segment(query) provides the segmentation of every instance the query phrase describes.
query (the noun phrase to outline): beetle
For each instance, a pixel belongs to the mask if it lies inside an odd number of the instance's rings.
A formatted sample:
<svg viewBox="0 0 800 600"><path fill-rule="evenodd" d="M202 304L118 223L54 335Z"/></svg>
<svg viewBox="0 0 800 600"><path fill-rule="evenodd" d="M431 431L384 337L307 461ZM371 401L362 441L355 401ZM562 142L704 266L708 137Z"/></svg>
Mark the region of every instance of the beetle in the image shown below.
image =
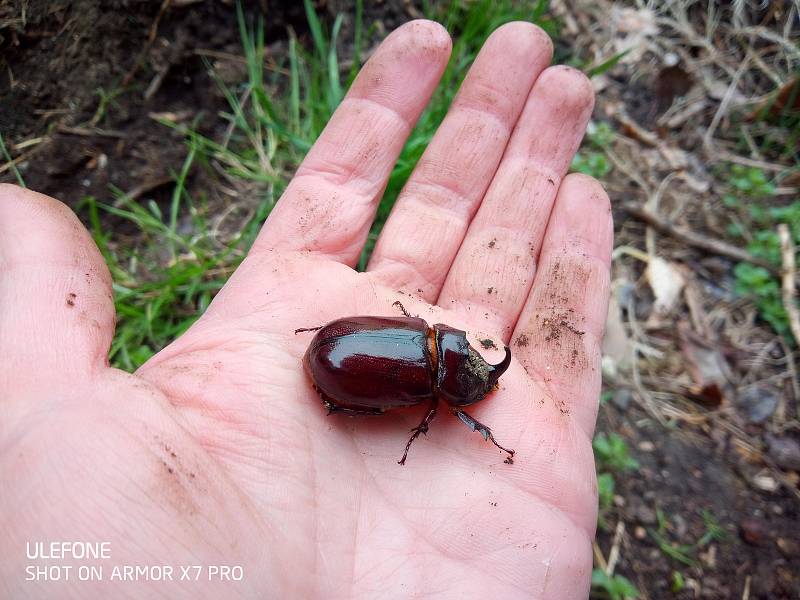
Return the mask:
<svg viewBox="0 0 800 600"><path fill-rule="evenodd" d="M398 463L404 465L411 445L420 434L426 434L436 414L439 401L443 401L463 423L508 454L505 463L513 464L514 450L503 447L495 439L490 429L462 409L483 400L497 385L498 380L510 365L511 351L504 345L505 358L496 365L488 364L468 342L464 331L442 324L429 325L422 318L411 316L399 302L394 302L405 316L397 317L357 316L338 319L320 327L296 329L295 333L316 331L303 358L304 368L322 399L328 414L363 415L382 415L388 410L428 403L428 409L419 425L411 430L412 434Z"/></svg>

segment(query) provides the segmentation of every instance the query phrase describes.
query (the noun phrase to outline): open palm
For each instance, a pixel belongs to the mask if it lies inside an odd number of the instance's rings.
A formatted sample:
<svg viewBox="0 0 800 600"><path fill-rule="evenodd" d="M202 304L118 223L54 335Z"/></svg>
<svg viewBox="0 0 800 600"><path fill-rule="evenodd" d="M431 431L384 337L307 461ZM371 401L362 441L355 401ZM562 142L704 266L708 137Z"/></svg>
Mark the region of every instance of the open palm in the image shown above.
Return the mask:
<svg viewBox="0 0 800 600"><path fill-rule="evenodd" d="M586 597L596 514L596 487L590 442L599 390L599 344L606 307L612 229L608 200L598 184L586 176L564 176L592 108L592 88L583 75L566 67L547 67L553 50L545 34L533 25L515 22L499 28L486 42L443 123L398 200L364 274L353 271L393 164L443 71L451 46L446 32L433 22L415 21L393 32L370 59L270 216L250 254L196 325L131 376L107 366L114 321L110 277L99 253L71 211L55 200L11 186L0 187L0 474L6 484L0 499L0 595L7 597L121 596L304 597ZM469 411L492 428L499 442L516 450L514 465L504 464L505 455L441 409L428 435L415 442L405 467L397 464L410 429L421 419L422 407L379 418L328 417L300 365L311 335L293 332L348 315L396 315L395 300L423 318L492 336L512 345L513 361L495 393ZM172 565L194 565L241 565L242 581L115 582L26 582L25 541L110 541L111 558L97 564Z"/></svg>

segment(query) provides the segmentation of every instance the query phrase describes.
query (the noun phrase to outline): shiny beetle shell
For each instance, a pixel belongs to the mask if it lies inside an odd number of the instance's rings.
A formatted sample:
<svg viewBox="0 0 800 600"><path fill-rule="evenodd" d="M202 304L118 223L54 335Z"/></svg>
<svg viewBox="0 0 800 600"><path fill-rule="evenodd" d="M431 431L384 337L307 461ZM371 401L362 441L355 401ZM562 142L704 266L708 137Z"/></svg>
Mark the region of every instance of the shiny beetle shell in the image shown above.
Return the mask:
<svg viewBox="0 0 800 600"><path fill-rule="evenodd" d="M430 326L422 319L408 315L403 317L356 316L339 319L318 328L295 331L316 331L303 358L304 367L329 412L353 415L379 415L391 409L429 403L428 411L406 446L406 452L399 463L404 464L411 443L422 433L426 433L436 411L438 400L444 401L463 422L510 455L506 462L510 462L514 452L497 444L488 428L464 412L462 408L483 400L497 385L498 380L510 365L511 355L509 348L505 346L505 357L498 365L491 365L469 344L464 331L442 324Z"/></svg>

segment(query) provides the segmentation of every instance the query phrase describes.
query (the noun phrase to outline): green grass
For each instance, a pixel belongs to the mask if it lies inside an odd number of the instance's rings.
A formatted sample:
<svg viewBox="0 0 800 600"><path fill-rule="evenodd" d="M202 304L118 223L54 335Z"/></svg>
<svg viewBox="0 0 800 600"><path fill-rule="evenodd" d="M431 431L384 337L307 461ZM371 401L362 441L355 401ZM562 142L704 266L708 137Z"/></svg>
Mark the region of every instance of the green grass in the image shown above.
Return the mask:
<svg viewBox="0 0 800 600"><path fill-rule="evenodd" d="M598 497L599 504L598 517L598 525L602 530L609 531L608 515L612 508L616 483L615 476L630 470L638 468L639 464L630 454L629 447L623 438L615 433L606 434L601 432L596 435L593 441L593 447L597 471ZM612 600L621 600L639 598L639 593L636 587L624 576L617 574L609 576L601 569L595 568L592 574L592 598L606 598Z"/></svg>
<svg viewBox="0 0 800 600"><path fill-rule="evenodd" d="M619 600L634 599L639 597L639 593L637 589L628 579L621 575L617 574L610 576L600 569L593 569L591 581L592 593L591 598L606 598L610 600Z"/></svg>
<svg viewBox="0 0 800 600"><path fill-rule="evenodd" d="M613 169L605 153L605 148L612 142L616 134L607 122L601 121L595 124L591 122L587 129L587 133L579 151L575 155L572 161L571 170L589 175L599 180L603 179Z"/></svg>
<svg viewBox="0 0 800 600"><path fill-rule="evenodd" d="M614 492L616 485L615 474L619 474L638 468L639 464L630 454L629 447L623 438L615 433L606 434L601 432L596 435L593 441L593 447L597 471L598 497L599 504L598 517L598 524L602 530L609 530L608 515L613 505Z"/></svg>
<svg viewBox="0 0 800 600"><path fill-rule="evenodd" d="M231 134L224 140L203 137L194 126L161 121L185 136L188 154L181 170L174 174L175 184L170 203L164 208L152 201L131 200L116 190L108 201L86 198L83 203L91 222L92 233L112 271L118 322L109 360L115 365L131 372L195 321L247 252L263 222L309 148L313 145L359 70L363 46L373 30L370 23L364 22L362 0L357 1L355 14L325 23L315 12L309 0L304 1L309 35L299 38L290 32L287 54L274 69L266 69L263 21L250 24L240 8L238 14L243 53L247 67L247 80L236 86L227 85L207 66L228 103L228 112L222 115ZM462 79L489 34L500 25L516 19L536 22L552 35L556 33L556 23L547 15L547 1L479 0L475 2L431 2L424 10L426 16L442 23L453 36L453 53L439 87L409 138L393 170L358 267L363 268L397 196L446 113ZM210 177L218 176L212 167L224 170L227 185L240 185L258 199L257 208L248 224L233 238L222 243L208 235L213 218L202 195L187 188L189 173L202 170ZM343 71L338 49L343 46L340 37L345 18L353 18L352 68ZM124 240L111 234L123 220L135 230ZM101 94L97 121L114 101L114 94Z"/></svg>
<svg viewBox="0 0 800 600"><path fill-rule="evenodd" d="M600 469L611 471L622 472L626 470L637 469L639 465L638 461L631 456L628 445L622 437L615 433L606 434L601 432L596 435L593 441L593 447L596 461Z"/></svg>
<svg viewBox="0 0 800 600"><path fill-rule="evenodd" d="M648 528L648 533L663 553L672 559L689 567L693 567L699 565L695 557L698 551L705 547L712 541L721 541L727 537L727 532L718 523L712 513L703 510L702 516L704 523L705 531L695 542L688 544L678 541L670 540L668 534L669 524L666 516L661 509L657 507L656 511L657 519L657 529Z"/></svg>
<svg viewBox="0 0 800 600"><path fill-rule="evenodd" d="M753 140L758 147L763 156L769 160L800 167L800 109L797 101L800 96L800 70L796 69L782 88L774 90L764 102L759 106L752 107L754 115L750 133ZM743 153L750 149L744 146Z"/></svg>
<svg viewBox="0 0 800 600"><path fill-rule="evenodd" d="M761 169L734 164L728 166L720 175L723 179L727 179L729 190L723 197L723 203L730 211L731 222L727 231L742 242L751 254L772 264L777 268L781 267L781 247L776 225L783 223L788 225L795 245L800 245L800 200L777 206L774 199L776 188L775 182ZM741 262L734 267L735 290L738 295L752 298L762 319L768 323L777 334L792 340L788 317L782 298L780 280L763 267Z"/></svg>
<svg viewBox="0 0 800 600"><path fill-rule="evenodd" d="M13 160L5 144L4 139L0 132L0 155L7 161L10 166L10 168L16 179L19 185L23 188L27 187L23 178L21 174Z"/></svg>

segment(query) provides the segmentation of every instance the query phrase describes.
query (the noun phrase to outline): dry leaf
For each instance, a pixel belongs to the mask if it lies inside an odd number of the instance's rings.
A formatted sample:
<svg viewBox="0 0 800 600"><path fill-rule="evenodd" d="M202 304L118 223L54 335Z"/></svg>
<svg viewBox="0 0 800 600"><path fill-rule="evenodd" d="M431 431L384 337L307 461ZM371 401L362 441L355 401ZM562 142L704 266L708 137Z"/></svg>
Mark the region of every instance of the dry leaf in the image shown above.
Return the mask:
<svg viewBox="0 0 800 600"><path fill-rule="evenodd" d="M654 309L657 314L662 316L670 313L677 303L686 280L678 266L656 256L652 256L648 264L647 273L647 279L655 298Z"/></svg>
<svg viewBox="0 0 800 600"><path fill-rule="evenodd" d="M650 40L658 35L659 29L655 12L647 8L637 9L628 7L620 8L615 4L611 11L611 21L617 32L617 36L612 42L615 53L628 52L619 62L632 64L640 60L647 48Z"/></svg>
<svg viewBox="0 0 800 600"><path fill-rule="evenodd" d="M624 286L629 284L628 280L618 279L612 283L613 292L609 302L605 331L602 345L603 363L603 369L605 373L613 377L620 371L628 370L632 354L631 343L623 323L621 306L619 300L619 290Z"/></svg>
<svg viewBox="0 0 800 600"><path fill-rule="evenodd" d="M686 367L694 383L686 391L687 396L704 406L715 409L734 394L731 382L731 372L726 360L720 351L718 345L703 338L693 331L688 321L682 321L678 326L678 330L681 349L686 360Z"/></svg>

